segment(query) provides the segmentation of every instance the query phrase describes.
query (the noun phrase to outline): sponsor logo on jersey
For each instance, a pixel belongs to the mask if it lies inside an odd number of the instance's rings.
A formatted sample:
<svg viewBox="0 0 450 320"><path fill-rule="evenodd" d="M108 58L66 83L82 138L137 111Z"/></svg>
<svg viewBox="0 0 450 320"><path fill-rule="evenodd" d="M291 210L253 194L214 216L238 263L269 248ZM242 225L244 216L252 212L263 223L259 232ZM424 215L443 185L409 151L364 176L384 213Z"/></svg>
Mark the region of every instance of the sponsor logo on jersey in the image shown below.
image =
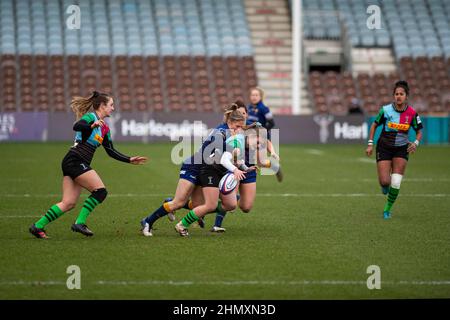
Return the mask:
<svg viewBox="0 0 450 320"><path fill-rule="evenodd" d="M103 140L103 136L102 138L99 134L95 134L94 140L95 140L101 144L102 144Z"/></svg>
<svg viewBox="0 0 450 320"><path fill-rule="evenodd" d="M409 129L410 125L411 124L401 124L392 122L388 122L387 126L391 129L394 129L402 131L407 131Z"/></svg>
<svg viewBox="0 0 450 320"><path fill-rule="evenodd" d="M420 124L421 122L421 120L419 116L417 116L417 124Z"/></svg>

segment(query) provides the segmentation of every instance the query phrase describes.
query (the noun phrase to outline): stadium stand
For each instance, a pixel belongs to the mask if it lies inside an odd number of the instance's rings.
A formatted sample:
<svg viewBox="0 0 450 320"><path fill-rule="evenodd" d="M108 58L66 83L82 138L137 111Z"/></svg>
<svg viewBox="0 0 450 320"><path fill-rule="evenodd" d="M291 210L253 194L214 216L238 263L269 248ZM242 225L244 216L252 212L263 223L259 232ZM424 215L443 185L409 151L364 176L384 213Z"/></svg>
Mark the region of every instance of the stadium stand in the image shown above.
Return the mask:
<svg viewBox="0 0 450 320"><path fill-rule="evenodd" d="M95 88L114 94L118 108L123 111L219 111L223 105L239 97L247 99L248 88L261 85L268 93L267 103L275 113L289 113L291 102L291 58L290 1L282 0L58 0L1 0L0 8L0 111L68 111L69 100L75 95L86 95ZM352 99L358 98L367 113L375 113L380 104L390 101L390 87L399 77L410 82L412 89L410 102L423 113L450 112L450 2L443 0L303 0L303 34L307 65L309 46L319 42L332 43L343 57L337 68L321 72L305 67L301 95L304 106L318 112L344 114ZM381 29L367 29L367 7L377 4L381 10ZM80 30L67 27L73 12L71 5L78 5L81 12Z"/></svg>
<svg viewBox="0 0 450 320"><path fill-rule="evenodd" d="M378 110L380 105L390 102L390 89L395 81L401 78L406 80L411 84L412 90L410 101L421 113L438 113L450 111L450 49L449 23L450 9L450 2L441 0L414 0L410 1L400 0L383 1L377 0L337 0L333 1L317 0L303 0L303 26L305 40L337 40L347 44L349 60L346 68L344 64L341 72L330 71L322 73L314 71L309 73L308 86L316 111L337 114L346 114L346 108L354 97L360 100L366 113L372 114ZM381 29L370 30L367 26L367 8L371 5L377 5L381 10ZM393 58L389 58L390 52L393 54Z"/></svg>
<svg viewBox="0 0 450 320"><path fill-rule="evenodd" d="M116 98L117 105L121 111L140 110L170 111L175 110L219 111L223 105L237 98L246 96L250 87L257 84L252 44L242 0L204 0L200 1L178 0L78 0L47 0L6 0L0 2L0 62L1 92L0 111L10 110L27 111L40 110L67 111L71 97L75 95L86 95L95 88L112 93ZM72 13L70 5L79 5L81 16L80 29L69 29L66 24Z"/></svg>

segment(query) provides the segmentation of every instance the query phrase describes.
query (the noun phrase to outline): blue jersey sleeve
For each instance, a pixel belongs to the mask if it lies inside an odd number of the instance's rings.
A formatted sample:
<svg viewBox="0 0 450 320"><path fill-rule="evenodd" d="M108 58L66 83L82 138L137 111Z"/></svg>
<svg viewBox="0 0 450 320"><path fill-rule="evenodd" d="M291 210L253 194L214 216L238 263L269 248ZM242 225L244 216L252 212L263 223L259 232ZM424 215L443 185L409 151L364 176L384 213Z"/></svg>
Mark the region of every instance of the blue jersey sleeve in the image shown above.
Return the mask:
<svg viewBox="0 0 450 320"><path fill-rule="evenodd" d="M270 120L273 119L273 115L268 107L264 105L261 109L261 113L263 114L266 119L266 120Z"/></svg>

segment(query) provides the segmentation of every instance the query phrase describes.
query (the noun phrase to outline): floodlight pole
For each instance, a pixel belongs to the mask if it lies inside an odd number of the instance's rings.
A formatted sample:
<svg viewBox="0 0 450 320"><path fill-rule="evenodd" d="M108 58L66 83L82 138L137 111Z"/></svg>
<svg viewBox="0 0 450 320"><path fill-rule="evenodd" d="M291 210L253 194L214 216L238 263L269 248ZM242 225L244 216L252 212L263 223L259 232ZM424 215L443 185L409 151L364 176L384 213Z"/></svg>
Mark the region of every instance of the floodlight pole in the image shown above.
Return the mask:
<svg viewBox="0 0 450 320"><path fill-rule="evenodd" d="M302 77L301 76L301 63L302 59L301 52L302 36L303 38L302 29L301 13L302 9L302 0L292 0L292 65L292 114L297 115L301 113L301 93L300 95Z"/></svg>

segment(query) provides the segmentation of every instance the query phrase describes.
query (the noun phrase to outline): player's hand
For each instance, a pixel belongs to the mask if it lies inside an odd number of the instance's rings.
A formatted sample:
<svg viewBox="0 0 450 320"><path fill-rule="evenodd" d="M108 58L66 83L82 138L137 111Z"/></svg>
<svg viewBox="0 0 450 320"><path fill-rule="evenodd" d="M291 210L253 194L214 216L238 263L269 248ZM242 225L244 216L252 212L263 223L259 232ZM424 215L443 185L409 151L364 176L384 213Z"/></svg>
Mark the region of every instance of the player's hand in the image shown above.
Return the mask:
<svg viewBox="0 0 450 320"><path fill-rule="evenodd" d="M414 143L409 142L408 149L407 147L407 152L412 154L413 153L417 150L417 145Z"/></svg>
<svg viewBox="0 0 450 320"><path fill-rule="evenodd" d="M373 145L368 145L366 150L366 154L369 158L372 154L373 150Z"/></svg>
<svg viewBox="0 0 450 320"><path fill-rule="evenodd" d="M257 170L257 167L255 166L249 166L251 167L247 167L249 168L245 171L246 173L251 172Z"/></svg>
<svg viewBox="0 0 450 320"><path fill-rule="evenodd" d="M94 122L91 126L92 129L97 127L101 127L105 125L105 124L104 120L98 120Z"/></svg>
<svg viewBox="0 0 450 320"><path fill-rule="evenodd" d="M134 165L138 165L146 163L148 159L147 157L137 156L135 156L130 158L130 163Z"/></svg>
<svg viewBox="0 0 450 320"><path fill-rule="evenodd" d="M239 180L239 181L244 179L245 177L245 172L240 170L236 168L233 173L236 179Z"/></svg>

